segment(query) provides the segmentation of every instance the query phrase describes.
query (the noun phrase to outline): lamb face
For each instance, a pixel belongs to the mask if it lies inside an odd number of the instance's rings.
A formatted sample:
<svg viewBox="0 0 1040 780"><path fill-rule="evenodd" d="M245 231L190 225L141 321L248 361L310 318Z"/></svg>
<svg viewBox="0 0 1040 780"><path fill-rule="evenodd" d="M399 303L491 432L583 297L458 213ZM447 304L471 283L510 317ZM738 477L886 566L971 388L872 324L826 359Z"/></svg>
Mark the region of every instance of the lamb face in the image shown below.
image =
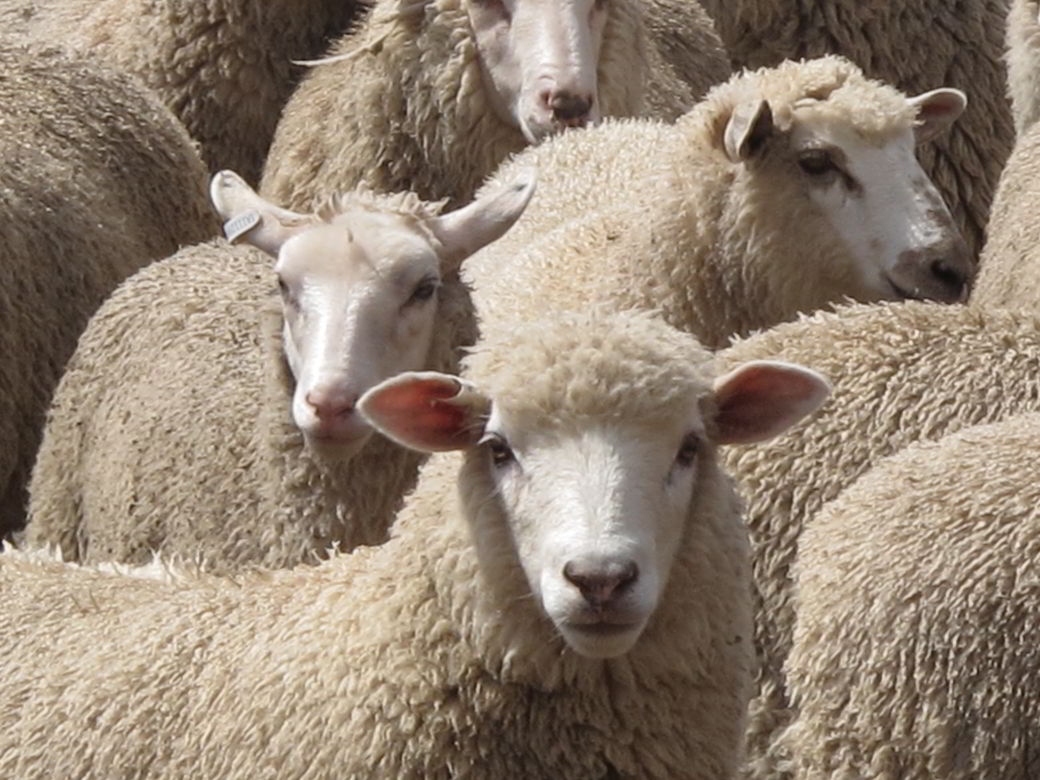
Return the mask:
<svg viewBox="0 0 1040 780"><path fill-rule="evenodd" d="M467 9L487 86L495 109L504 120L519 128L530 143L536 143L546 136L568 127L578 127L597 123L601 117L597 80L599 57L608 12L604 0L468 0Z"/></svg>
<svg viewBox="0 0 1040 780"><path fill-rule="evenodd" d="M213 178L212 198L229 222L232 239L242 235L278 258L275 266L283 310L283 349L295 382L291 415L311 448L348 459L365 444L373 429L355 414L355 405L365 390L402 371L424 368L437 320L439 288L446 277L456 273L462 258L503 234L523 210L533 190L533 179L505 188L443 217L414 199L411 207L395 210L372 203L342 201L326 218L286 212L263 200L235 175L224 171ZM244 232L234 221L243 218Z"/></svg>
<svg viewBox="0 0 1040 780"><path fill-rule="evenodd" d="M848 268L835 268L831 273L845 275L860 300L893 299L932 299L951 303L966 299L974 273L974 263L945 203L915 157L915 145L933 138L961 114L967 101L958 90L940 89L906 100L906 110L872 127L859 116L871 111L869 105L838 110L830 97L803 98L774 120L767 101L751 102L735 111L726 131L726 149L732 160L750 159L759 168L752 174L782 187L792 204L807 200L811 205L810 219L820 219L818 234L832 233L850 261Z"/></svg>
<svg viewBox="0 0 1040 780"><path fill-rule="evenodd" d="M768 438L815 409L827 395L826 382L810 371L786 364L749 364L712 384L707 376L708 356L690 337L671 331L667 348L638 353L637 341L614 337L600 340L598 330L563 320L543 328L528 323L519 339L532 338L533 349L494 346L497 355L515 355L518 364L527 365L532 353L541 351L546 374L522 382L518 371L511 387L499 377L485 377L486 392L453 377L435 373L405 374L371 389L360 402L361 412L380 430L403 445L425 450L463 449L468 452L459 478L462 511L471 529L478 560L489 578L506 577L503 568L521 569L532 597L571 649L588 658L608 658L623 654L635 645L662 598L685 529L701 515L705 483L717 478L715 444ZM545 335L547 328L587 330L587 342ZM632 321L645 322L652 318L629 315ZM499 368L509 373L513 363L506 361Z"/></svg>

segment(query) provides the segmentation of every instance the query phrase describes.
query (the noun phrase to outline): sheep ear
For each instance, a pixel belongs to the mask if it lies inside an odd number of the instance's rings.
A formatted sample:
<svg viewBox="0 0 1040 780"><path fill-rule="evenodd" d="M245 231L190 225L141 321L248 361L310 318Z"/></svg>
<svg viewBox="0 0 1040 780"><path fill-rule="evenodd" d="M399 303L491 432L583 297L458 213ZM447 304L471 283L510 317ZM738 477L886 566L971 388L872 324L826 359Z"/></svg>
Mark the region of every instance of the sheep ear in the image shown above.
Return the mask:
<svg viewBox="0 0 1040 780"><path fill-rule="evenodd" d="M434 233L443 246L442 259L446 266L445 270L454 269L467 257L506 233L524 211L534 192L536 179L535 171L531 170L512 183L479 195L473 202L464 207L435 219L432 223Z"/></svg>
<svg viewBox="0 0 1040 780"><path fill-rule="evenodd" d="M722 444L747 443L768 439L778 435L820 407L830 393L830 384L815 371L793 364L771 361L751 361L740 366L715 381L714 387L717 406L716 428L718 432L717 441Z"/></svg>
<svg viewBox="0 0 1040 780"><path fill-rule="evenodd" d="M481 439L490 402L470 384L454 376L433 372L407 372L391 378L368 390L358 402L357 409L369 424L393 441L405 447L423 452L432 452L465 449L476 444Z"/></svg>
<svg viewBox="0 0 1040 780"><path fill-rule="evenodd" d="M724 133L724 149L729 159L735 163L744 162L756 153L773 132L774 128L772 111L767 100L761 100L754 102L744 103L735 107L727 123Z"/></svg>
<svg viewBox="0 0 1040 780"><path fill-rule="evenodd" d="M915 141L919 143L929 141L943 132L962 114L967 105L967 97L961 90L947 88L941 88L930 91L909 99L909 102L917 108L917 116L914 129Z"/></svg>
<svg viewBox="0 0 1040 780"><path fill-rule="evenodd" d="M275 257L286 240L309 226L312 221L308 216L277 207L259 196L242 178L232 171L224 170L213 175L210 187L210 198L219 215L225 220L224 229L227 239L232 243L243 240Z"/></svg>

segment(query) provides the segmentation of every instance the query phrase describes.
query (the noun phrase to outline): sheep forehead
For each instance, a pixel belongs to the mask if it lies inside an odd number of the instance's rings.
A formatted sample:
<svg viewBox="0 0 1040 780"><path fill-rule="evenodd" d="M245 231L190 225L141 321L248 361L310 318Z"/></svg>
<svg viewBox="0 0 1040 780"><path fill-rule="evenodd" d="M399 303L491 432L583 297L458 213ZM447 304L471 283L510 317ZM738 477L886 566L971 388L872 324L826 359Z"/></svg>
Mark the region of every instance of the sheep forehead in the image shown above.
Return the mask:
<svg viewBox="0 0 1040 780"><path fill-rule="evenodd" d="M648 316L603 317L575 315L550 324L530 324L514 333L486 334L483 345L466 358L467 376L489 396L503 418L518 426L569 427L577 420L586 422L591 419L643 421L647 422L685 420L711 390L711 355L693 339Z"/></svg>
<svg viewBox="0 0 1040 780"><path fill-rule="evenodd" d="M401 273L403 268L418 267L422 270L436 270L439 263L431 238L422 234L409 219L397 215L378 212L358 212L338 215L332 222L318 225L305 231L286 242L279 255L277 269L280 273L351 278L374 276L386 277Z"/></svg>
<svg viewBox="0 0 1040 780"><path fill-rule="evenodd" d="M831 115L835 121L852 125L862 134L883 136L912 126L916 112L903 93L891 86L867 78L857 66L843 57L831 55L801 62L786 61L774 67L745 72L714 88L703 102L700 111L706 111L718 118L727 119L734 106L760 99L768 100L778 125L784 129L793 122L795 114Z"/></svg>
<svg viewBox="0 0 1040 780"><path fill-rule="evenodd" d="M857 150L871 149L875 150L898 147L912 157L914 153L914 137L911 127L895 125L883 132L865 132L841 112L811 108L796 110L790 131L792 148L799 149L832 146L843 150L850 159L854 159Z"/></svg>

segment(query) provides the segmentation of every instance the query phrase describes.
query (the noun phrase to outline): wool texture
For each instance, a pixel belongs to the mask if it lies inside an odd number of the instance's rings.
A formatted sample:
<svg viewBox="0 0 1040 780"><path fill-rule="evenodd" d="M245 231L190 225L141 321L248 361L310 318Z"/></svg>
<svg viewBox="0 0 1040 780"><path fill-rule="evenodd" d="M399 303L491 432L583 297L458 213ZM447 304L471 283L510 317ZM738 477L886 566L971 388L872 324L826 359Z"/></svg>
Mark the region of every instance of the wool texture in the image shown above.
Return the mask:
<svg viewBox="0 0 1040 780"><path fill-rule="evenodd" d="M483 447L431 457L385 544L336 555L318 566L242 573L231 579L175 570L163 581L100 573L13 551L0 555L0 589L8 603L0 613L0 652L6 660L0 695L0 775L57 776L368 778L526 777L600 780L603 776L716 779L735 776L751 672L748 548L736 498L709 438L698 455L696 481L683 536L660 603L633 649L616 659L588 659L570 650L531 597L502 501L494 496L492 465ZM647 398L711 413L710 355L692 339L647 316L602 317L593 313L484 340L466 375L509 414L541 409L574 426L599 425L619 398L652 415ZM477 557L474 528L497 539L496 555Z"/></svg>
<svg viewBox="0 0 1040 780"><path fill-rule="evenodd" d="M278 128L260 188L266 198L302 211L326 194L364 182L381 193L411 189L427 200L448 199L450 208L467 203L487 176L504 160L528 145L519 128L503 120L492 104L463 0L432 0L405 12L395 0L380 0L356 31L341 38L330 50L330 56L353 53L350 59L314 66L288 104ZM645 0L618 0L610 2L598 70L599 101L603 116L659 115L672 120L688 108L710 85L730 74L723 49L703 11L695 4L658 0L647 13L657 14L657 26L681 31L696 29L704 46L682 48L674 40L660 50L648 39L643 20ZM697 85L683 80L691 73L701 74Z"/></svg>
<svg viewBox="0 0 1040 780"><path fill-rule="evenodd" d="M12 44L0 45L0 101L4 105L0 143L0 228L4 237L0 263L0 442L0 536L21 526L25 516L25 487L44 424L45 410L64 367L88 318L120 281L150 261L173 252L181 244L202 240L216 233L218 224L207 203L205 170L190 139L172 115L151 94L129 78L82 59L69 57L52 50L33 50Z"/></svg>
<svg viewBox="0 0 1040 780"><path fill-rule="evenodd" d="M798 716L782 738L798 778L872 778L898 780L1026 780L1040 775L1040 708L1035 693L1040 685L1040 650L1035 640L1040 589L1035 566L1040 549L1040 485L1034 476L1040 438L1040 415L1029 414L966 429L937 441L913 445L877 465L821 511L802 536L795 573L797 619L785 673Z"/></svg>
<svg viewBox="0 0 1040 780"><path fill-rule="evenodd" d="M832 397L810 421L758 447L733 447L724 454L724 466L735 478L747 505L746 516L752 543L759 686L750 706L748 741L748 776L764 778L783 777L783 755L771 752L770 743L793 715L782 669L790 648L796 610L792 603L791 576L803 530L810 526L823 504L834 497L877 462L917 441L937 439L962 428L1040 409L1040 324L1033 315L967 306L910 302L849 306L832 313L822 313L757 334L720 353L721 370L752 359L778 359L800 363L825 375L832 384Z"/></svg>

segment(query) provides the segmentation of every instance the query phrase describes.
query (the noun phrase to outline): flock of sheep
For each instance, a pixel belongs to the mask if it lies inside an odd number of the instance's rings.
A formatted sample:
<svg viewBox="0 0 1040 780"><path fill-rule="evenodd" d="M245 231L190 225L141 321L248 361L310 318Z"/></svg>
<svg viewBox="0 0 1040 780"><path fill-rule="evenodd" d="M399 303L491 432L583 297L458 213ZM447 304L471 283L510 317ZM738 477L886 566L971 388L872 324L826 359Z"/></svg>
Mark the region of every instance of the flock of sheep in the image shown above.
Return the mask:
<svg viewBox="0 0 1040 780"><path fill-rule="evenodd" d="M0 154L0 442L0 777L28 777L931 778L1040 777L1040 599L1040 500L1031 458L1040 428L1040 282L1032 269L1040 193L1040 12L1038 0L380 0L367 5L346 0L0 0Z"/></svg>

